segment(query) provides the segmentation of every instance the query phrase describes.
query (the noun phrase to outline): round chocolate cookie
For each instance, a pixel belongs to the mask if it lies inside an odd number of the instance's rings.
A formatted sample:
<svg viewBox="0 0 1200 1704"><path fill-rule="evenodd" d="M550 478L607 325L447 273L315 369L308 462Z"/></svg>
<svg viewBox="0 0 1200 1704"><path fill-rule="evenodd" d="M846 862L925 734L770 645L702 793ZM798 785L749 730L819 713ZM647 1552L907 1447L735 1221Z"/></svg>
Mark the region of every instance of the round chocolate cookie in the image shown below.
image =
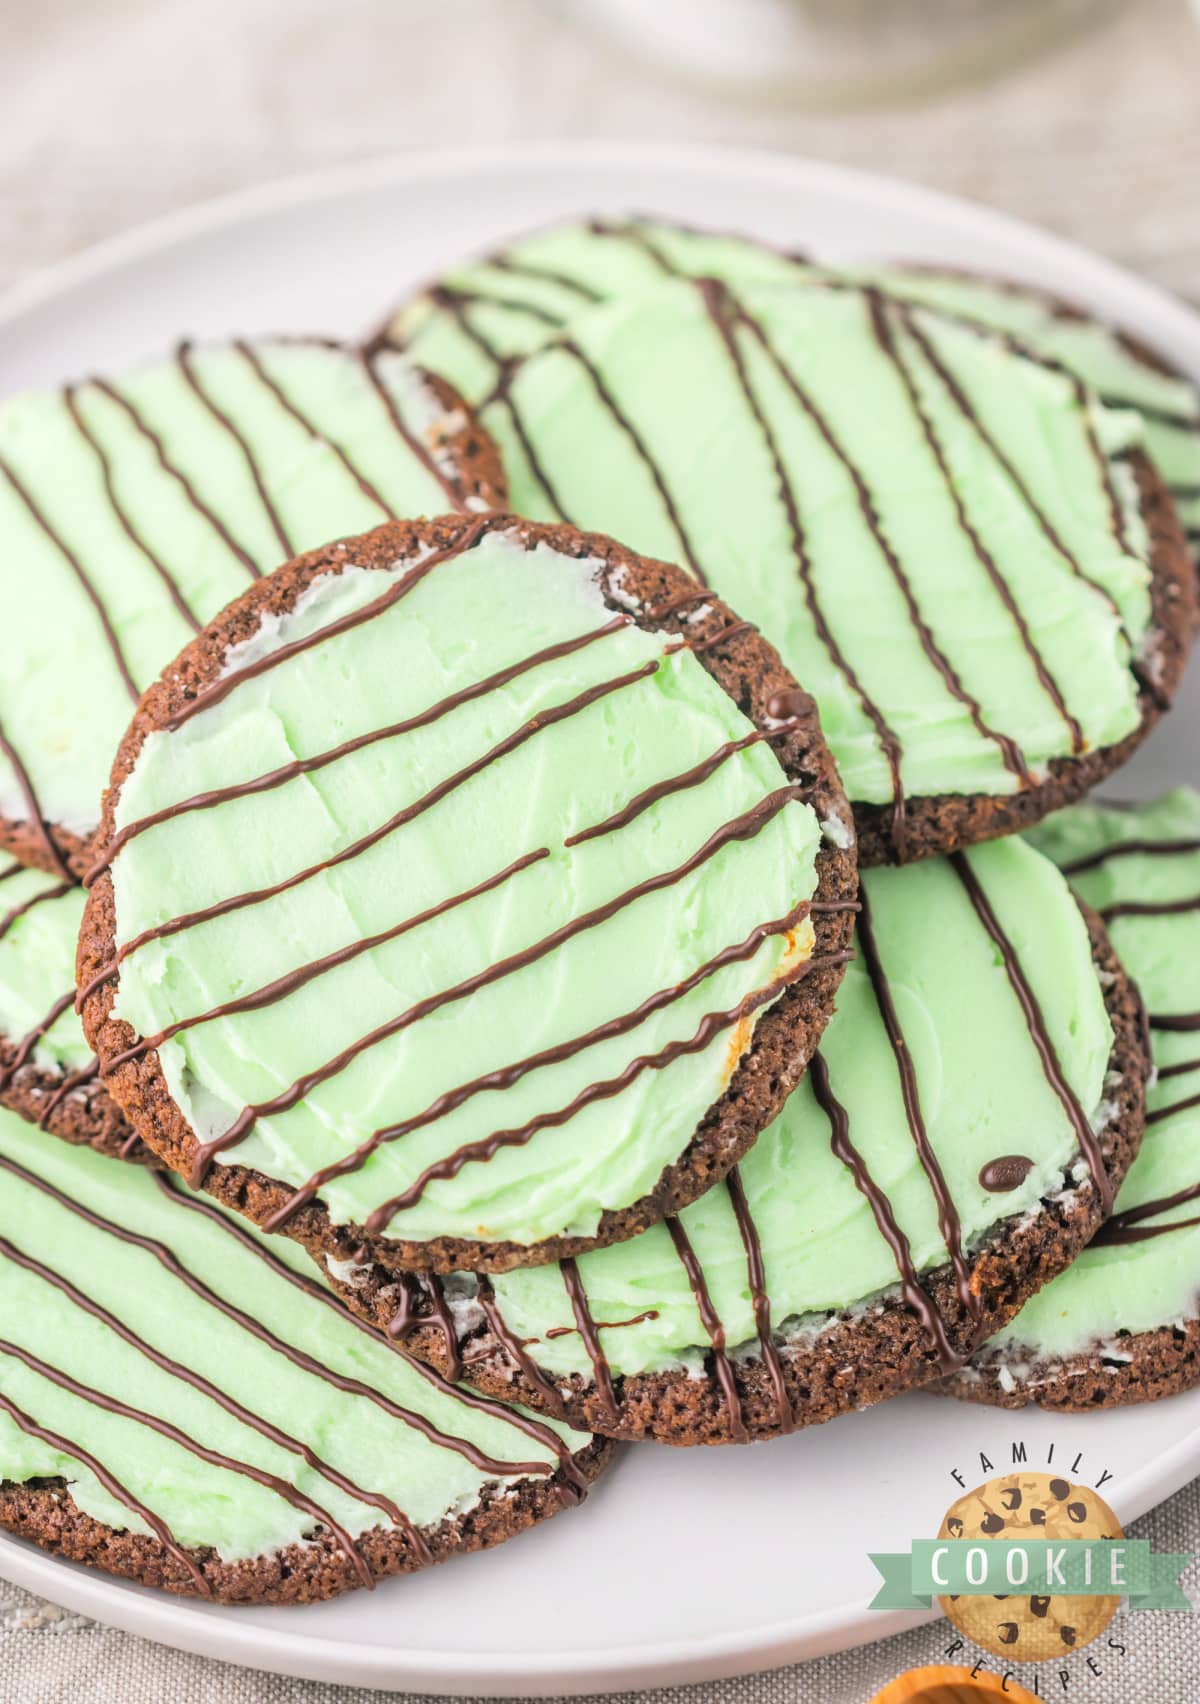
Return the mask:
<svg viewBox="0 0 1200 1704"><path fill-rule="evenodd" d="M1069 1264L1099 1224L1139 1145L1147 1070L1138 1002L1096 918L1081 915L1060 872L1017 838L944 859L863 873L857 947L819 1053L779 1117L730 1176L684 1212L633 1240L550 1268L399 1282L368 1262L326 1265L342 1297L421 1356L493 1393L504 1393L612 1436L690 1445L769 1437L885 1399L958 1365L1041 1285Z"/></svg>
<svg viewBox="0 0 1200 1704"><path fill-rule="evenodd" d="M494 450L452 387L392 353L370 355L313 338L180 347L172 361L111 380L96 377L55 392L23 395L0 402L0 583L10 615L0 693L0 847L61 877L83 875L114 750L142 689L202 625L264 573L300 551L397 515L475 509L502 500L504 482Z"/></svg>
<svg viewBox="0 0 1200 1704"><path fill-rule="evenodd" d="M272 1230L283 1229L322 1256L444 1271L550 1261L634 1234L702 1194L741 1158L796 1084L824 1028L849 952L856 887L851 819L809 699L763 640L675 568L638 558L607 539L496 515L394 525L297 560L228 609L148 692L117 757L80 949L81 1009L109 1089L143 1139L171 1165Z"/></svg>
<svg viewBox="0 0 1200 1704"><path fill-rule="evenodd" d="M448 1385L353 1318L312 1274L306 1256L286 1243L279 1247L167 1176L59 1143L0 1110L0 1525L49 1551L167 1591L231 1603L305 1603L500 1542L581 1499L607 1459L611 1446Z"/></svg>
<svg viewBox="0 0 1200 1704"><path fill-rule="evenodd" d="M945 1516L938 1537L954 1539L1117 1539L1124 1535L1110 1507L1095 1491L1054 1475L1021 1472L990 1480L958 1499ZM1015 1593L1001 1596L942 1596L937 1601L949 1620L960 1631L990 1652L998 1651L1015 1662L1037 1662L1062 1658L1096 1639L1120 1608L1121 1597Z"/></svg>
<svg viewBox="0 0 1200 1704"><path fill-rule="evenodd" d="M493 393L508 364L555 339L575 317L600 302L632 297L668 276L712 277L738 287L755 282L786 284L822 276L847 276L878 284L892 295L972 320L1008 335L1078 376L1111 408L1137 410L1144 420L1146 450L1171 491L1193 548L1200 544L1200 398L1194 385L1143 343L1035 286L937 267L877 263L848 272L819 267L804 256L730 233L708 231L653 217L611 217L561 223L519 237L497 251L454 267L395 312L379 335L379 342L406 349L415 360L447 377L471 402L481 403Z"/></svg>
<svg viewBox="0 0 1200 1704"><path fill-rule="evenodd" d="M0 852L0 1104L70 1142L89 1144L101 1151L128 1158L152 1159L101 1084L97 1061L85 1041L74 1007L76 944L86 896L80 887L19 863Z"/></svg>
<svg viewBox="0 0 1200 1704"><path fill-rule="evenodd" d="M1200 1383L1200 794L1183 788L1150 805L1126 808L1078 807L1047 820L1037 842L1066 871L1079 894L1105 917L1124 965L1140 986L1147 1006L1154 1067L1143 1147L1117 1198L1115 1213L1074 1265L1040 1293L943 1388L956 1396L1017 1408L1033 1401L1055 1410L1082 1411L1161 1398Z"/></svg>

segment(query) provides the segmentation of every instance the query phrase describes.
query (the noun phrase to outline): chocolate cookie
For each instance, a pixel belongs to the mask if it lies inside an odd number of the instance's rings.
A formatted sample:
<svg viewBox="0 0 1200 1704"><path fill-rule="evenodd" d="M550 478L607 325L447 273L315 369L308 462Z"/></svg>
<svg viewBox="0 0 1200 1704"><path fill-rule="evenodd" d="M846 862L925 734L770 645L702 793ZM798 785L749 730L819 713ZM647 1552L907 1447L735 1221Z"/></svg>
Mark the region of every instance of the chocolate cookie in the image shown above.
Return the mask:
<svg viewBox="0 0 1200 1704"><path fill-rule="evenodd" d="M20 864L0 852L0 1104L68 1141L89 1144L104 1152L130 1158L151 1159L99 1081L98 1062L85 1041L74 1007L76 944L86 896L79 886Z"/></svg>
<svg viewBox="0 0 1200 1704"><path fill-rule="evenodd" d="M1150 805L1127 809L1080 807L1051 818L1039 830L1039 844L1065 869L1077 891L1105 917L1124 964L1140 985L1147 1005L1156 1078L1149 1092L1145 1143L1117 1199L1116 1212L1068 1272L1046 1287L944 1389L957 1396L1017 1408L1034 1401L1050 1409L1081 1411L1156 1399L1200 1383L1200 793L1181 789Z"/></svg>
<svg viewBox="0 0 1200 1704"><path fill-rule="evenodd" d="M232 1603L310 1602L496 1543L580 1500L608 1457L611 1446L454 1388L401 1354L344 1310L295 1249L280 1248L166 1176L63 1145L0 1111L0 1286L5 1324L0 1344L0 1525L49 1551L167 1591Z"/></svg>
<svg viewBox="0 0 1200 1704"><path fill-rule="evenodd" d="M301 558L229 608L148 692L117 757L79 956L84 1022L113 1095L149 1147L223 1200L333 1258L446 1271L549 1261L635 1234L710 1188L744 1154L797 1082L826 1022L849 950L855 890L852 824L811 704L765 642L676 569L639 558L607 539L497 515L395 525Z"/></svg>
<svg viewBox="0 0 1200 1704"><path fill-rule="evenodd" d="M1017 838L942 860L864 873L857 950L817 1057L779 1117L728 1179L682 1213L634 1240L551 1268L400 1282L366 1263L326 1267L340 1294L417 1353L492 1393L504 1393L607 1434L679 1444L724 1443L776 1435L892 1396L960 1363L1035 1290L1071 1262L1105 1214L1140 1140L1146 1065L1137 998L1094 916L1085 923L1057 869Z"/></svg>
<svg viewBox="0 0 1200 1704"><path fill-rule="evenodd" d="M688 227L664 219L623 217L564 222L520 237L498 251L453 268L391 316L379 340L408 350L413 358L450 379L471 402L482 402L493 392L508 363L551 341L579 314L601 302L631 297L668 276L714 277L737 287L758 282L791 284L811 277L848 275L745 236ZM1171 491L1193 548L1200 544L1200 400L1194 385L1138 340L1031 285L940 268L876 263L849 274L902 298L976 321L1015 338L1083 379L1111 409L1137 409L1145 424L1145 448Z"/></svg>
<svg viewBox="0 0 1200 1704"><path fill-rule="evenodd" d="M635 547L678 558L769 634L814 695L858 823L862 862L909 861L1024 828L1093 785L1127 757L1169 702L1181 674L1196 612L1196 577L1167 491L1138 445L1138 417L1106 411L1078 381L996 335L858 286L819 280L785 289L682 279L578 317L561 339L513 364L481 416L504 454L513 505L530 514L607 527Z"/></svg>
<svg viewBox="0 0 1200 1704"><path fill-rule="evenodd" d="M0 583L10 615L0 696L0 847L61 877L83 873L113 752L141 691L188 639L244 588L297 552L394 515L478 508L501 499L504 484L493 449L452 388L392 354L370 356L317 340L269 340L179 349L173 361L113 380L94 378L53 393L23 395L0 403Z"/></svg>
<svg viewBox="0 0 1200 1704"><path fill-rule="evenodd" d="M957 1500L944 1518L938 1537L954 1539L1116 1539L1124 1536L1113 1512L1097 1492L1054 1475L1020 1472L987 1482ZM942 1596L937 1601L955 1628L991 1652L998 1646L1015 1662L1038 1662L1062 1658L1098 1637L1120 1608L1120 1596L1088 1596L1015 1592L1001 1596Z"/></svg>

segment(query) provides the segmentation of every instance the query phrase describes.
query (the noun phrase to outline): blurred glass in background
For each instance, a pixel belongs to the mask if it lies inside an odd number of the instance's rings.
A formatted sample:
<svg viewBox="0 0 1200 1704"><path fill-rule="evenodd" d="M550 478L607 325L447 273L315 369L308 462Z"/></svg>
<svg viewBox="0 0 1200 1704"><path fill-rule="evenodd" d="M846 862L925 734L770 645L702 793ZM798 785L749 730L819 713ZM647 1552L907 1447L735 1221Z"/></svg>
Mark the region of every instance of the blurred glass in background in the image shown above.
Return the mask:
<svg viewBox="0 0 1200 1704"><path fill-rule="evenodd" d="M576 7L638 52L690 79L758 95L767 92L814 107L855 106L935 92L967 79L988 76L1116 10L1125 0L575 0Z"/></svg>

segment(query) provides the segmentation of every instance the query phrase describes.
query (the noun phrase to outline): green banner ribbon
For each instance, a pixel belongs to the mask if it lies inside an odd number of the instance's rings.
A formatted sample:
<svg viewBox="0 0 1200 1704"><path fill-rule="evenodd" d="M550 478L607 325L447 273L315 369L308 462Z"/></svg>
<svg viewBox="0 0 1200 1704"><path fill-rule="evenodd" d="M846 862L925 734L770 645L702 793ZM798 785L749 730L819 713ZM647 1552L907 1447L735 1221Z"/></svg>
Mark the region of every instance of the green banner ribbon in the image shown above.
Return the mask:
<svg viewBox="0 0 1200 1704"><path fill-rule="evenodd" d="M1191 1610L1192 1606L1178 1584L1178 1575L1191 1559L1187 1554L1154 1553L1146 1539L915 1539L908 1553L871 1553L870 1557L885 1582L869 1606L873 1610L930 1608L934 1596L1038 1595L1127 1597L1129 1609Z"/></svg>

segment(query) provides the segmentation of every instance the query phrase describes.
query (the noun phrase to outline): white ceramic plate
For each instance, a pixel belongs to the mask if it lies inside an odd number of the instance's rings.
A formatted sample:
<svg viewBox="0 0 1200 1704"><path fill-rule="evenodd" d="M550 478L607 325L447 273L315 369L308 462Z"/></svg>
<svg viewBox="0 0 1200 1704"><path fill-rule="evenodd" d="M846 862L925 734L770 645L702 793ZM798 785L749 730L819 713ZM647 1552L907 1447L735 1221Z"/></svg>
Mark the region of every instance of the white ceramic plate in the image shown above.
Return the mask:
<svg viewBox="0 0 1200 1704"><path fill-rule="evenodd" d="M302 1677L428 1692L539 1695L664 1685L762 1668L885 1636L920 1618L865 1609L879 1580L867 1556L931 1534L957 1490L952 1468L973 1485L1022 1438L1032 1466L1054 1445L1054 1462L1092 1483L1107 1469L1106 1495L1126 1522L1200 1473L1200 1390L1150 1407L1073 1419L970 1408L918 1395L778 1443L740 1450L676 1451L650 1446L628 1450L583 1510L558 1519L491 1556L474 1556L415 1578L304 1610L223 1609L174 1600L53 1559L11 1538L0 1538L0 1572L68 1607L184 1649ZM455 257L560 214L590 210L648 210L759 235L829 255L885 253L956 263L1034 280L1120 320L1200 380L1200 317L1099 259L1000 216L901 184L785 157L676 148L551 145L417 156L286 183L161 222L36 279L0 305L0 389L13 390L156 354L182 336L293 329L364 331L409 287ZM1200 784L1200 668L1184 701L1120 781L1121 794L1146 794L1183 779Z"/></svg>

